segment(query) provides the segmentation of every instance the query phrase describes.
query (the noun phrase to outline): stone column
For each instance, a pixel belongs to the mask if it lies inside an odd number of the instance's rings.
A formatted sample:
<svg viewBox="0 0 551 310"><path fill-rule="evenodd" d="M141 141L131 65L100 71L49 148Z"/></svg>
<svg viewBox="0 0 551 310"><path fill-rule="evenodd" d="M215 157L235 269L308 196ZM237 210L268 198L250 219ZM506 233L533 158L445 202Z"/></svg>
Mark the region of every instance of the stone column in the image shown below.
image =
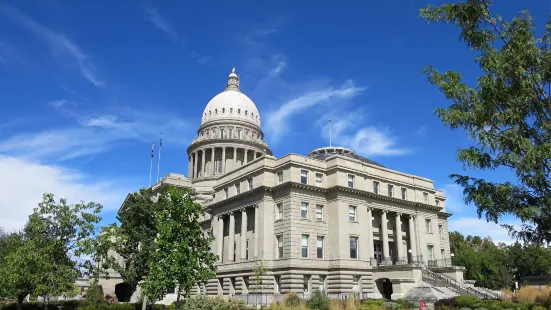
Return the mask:
<svg viewBox="0 0 551 310"><path fill-rule="evenodd" d="M218 216L218 234L217 239L218 237L217 247L218 245L217 253L219 257L219 260L222 261L223 259L223 249L224 223L223 218L222 216Z"/></svg>
<svg viewBox="0 0 551 310"><path fill-rule="evenodd" d="M258 152L254 151L254 159L257 159L258 157Z"/></svg>
<svg viewBox="0 0 551 310"><path fill-rule="evenodd" d="M197 168L198 170L198 151L196 151L194 152L193 153L194 164L193 177L196 178L198 177Z"/></svg>
<svg viewBox="0 0 551 310"><path fill-rule="evenodd" d="M225 173L226 171L226 147L223 147L222 150L222 157L221 161L222 167L222 173Z"/></svg>
<svg viewBox="0 0 551 310"><path fill-rule="evenodd" d="M409 241L410 239L409 249L411 249L411 254L410 252L412 262L415 263L419 260L417 257L417 251L416 236L416 232L414 222L415 215L410 215L408 224L409 226Z"/></svg>
<svg viewBox="0 0 551 310"><path fill-rule="evenodd" d="M243 208L241 211L241 250L240 248L241 254L241 260L244 260L243 261L247 259L246 253L247 247L247 215L246 208Z"/></svg>
<svg viewBox="0 0 551 310"><path fill-rule="evenodd" d="M188 165L187 178L190 179L191 179L191 175L192 159L192 155L191 153L188 157Z"/></svg>
<svg viewBox="0 0 551 310"><path fill-rule="evenodd" d="M395 236L397 251L398 260L398 264L400 264L405 263L404 258L408 258L404 256L403 249L402 239L401 218L401 214L397 212L395 222L396 229Z"/></svg>
<svg viewBox="0 0 551 310"><path fill-rule="evenodd" d="M244 163L247 164L248 162L248 152L249 150L245 148L244 151Z"/></svg>
<svg viewBox="0 0 551 310"><path fill-rule="evenodd" d="M214 169L215 167L214 161L215 159L215 148L213 148L215 147L211 148L211 172L210 176L213 176L215 173Z"/></svg>
<svg viewBox="0 0 551 310"><path fill-rule="evenodd" d="M217 245L220 241L218 238L218 232L217 217L214 217L214 215L211 219L211 231L213 236L217 236L215 237L215 241L211 244L211 252L216 255L218 254L217 251L218 246Z"/></svg>
<svg viewBox="0 0 551 310"><path fill-rule="evenodd" d="M232 168L234 171L237 167L237 147L234 146L233 151L234 149L233 156L233 163Z"/></svg>
<svg viewBox="0 0 551 310"><path fill-rule="evenodd" d="M206 167L205 162L206 155L205 152L206 154L206 149L202 149L202 155L201 172L201 177L204 177Z"/></svg>
<svg viewBox="0 0 551 310"><path fill-rule="evenodd" d="M254 237L254 256L256 260L258 258L259 238L260 238L259 233L259 210L257 205L255 205L254 208L255 215Z"/></svg>
<svg viewBox="0 0 551 310"><path fill-rule="evenodd" d="M389 248L388 233L387 212L388 211L382 211L381 218L381 233L382 237L383 255L385 264L389 264L391 261L389 255Z"/></svg>
<svg viewBox="0 0 551 310"><path fill-rule="evenodd" d="M368 252L368 259L370 263L374 257L374 252L373 254L374 249L373 234L373 219L372 212L373 214L372 208L368 207L367 210L367 245L368 249L367 254Z"/></svg>
<svg viewBox="0 0 551 310"><path fill-rule="evenodd" d="M235 219L234 212L231 212L230 215L229 228L228 249L228 260L230 261L234 261L235 247Z"/></svg>

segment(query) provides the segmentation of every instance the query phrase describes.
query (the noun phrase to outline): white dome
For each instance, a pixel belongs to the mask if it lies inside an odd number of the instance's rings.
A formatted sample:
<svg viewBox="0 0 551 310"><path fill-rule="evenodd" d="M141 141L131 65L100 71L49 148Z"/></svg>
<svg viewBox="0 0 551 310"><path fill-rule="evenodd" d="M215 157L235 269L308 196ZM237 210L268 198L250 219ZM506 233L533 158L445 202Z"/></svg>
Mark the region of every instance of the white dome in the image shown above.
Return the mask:
<svg viewBox="0 0 551 310"><path fill-rule="evenodd" d="M225 91L221 92L209 101L203 113L201 125L211 121L229 119L245 121L252 123L260 128L261 124L260 116L256 106L253 101L239 90L239 81L237 75L232 71L228 78L228 86Z"/></svg>

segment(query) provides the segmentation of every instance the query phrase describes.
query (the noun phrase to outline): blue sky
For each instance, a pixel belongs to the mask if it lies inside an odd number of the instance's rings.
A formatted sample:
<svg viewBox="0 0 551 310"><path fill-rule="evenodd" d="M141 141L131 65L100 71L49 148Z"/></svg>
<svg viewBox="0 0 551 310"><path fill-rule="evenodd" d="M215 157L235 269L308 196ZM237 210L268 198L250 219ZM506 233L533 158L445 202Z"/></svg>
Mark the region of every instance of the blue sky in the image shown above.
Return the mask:
<svg viewBox="0 0 551 310"><path fill-rule="evenodd" d="M460 71L467 82L474 83L479 70L473 62L474 55L459 39L459 31L451 25L428 24L417 17L419 9L435 2L410 0L325 2L297 1L162 1L157 2L36 0L0 2L0 171L3 177L0 185L8 193L0 198L1 225L9 229L21 227L43 192L52 192L73 202L94 200L105 205L104 220L109 223L126 194L148 184L150 144L162 131L164 137L161 172L187 173L186 148L195 134L204 108L210 99L224 89L227 76L234 64L241 79L241 88L256 104L261 114L266 139L277 157L291 153L306 154L311 150L328 144L327 118L334 119L333 141L393 169L429 178L449 196L450 226L464 233L490 235L497 240L507 240L506 231L477 219L475 209L463 204L461 191L447 176L452 173L462 173L463 166L455 160L456 149L470 143L463 132L450 132L434 115L434 109L450 105L438 90L427 82L419 70L429 64L439 69ZM541 30L551 10L549 1L501 1L492 8L507 19L527 8L535 18L536 26ZM497 180L511 178L509 171L490 173L467 172ZM515 223L514 219L505 218L506 223Z"/></svg>

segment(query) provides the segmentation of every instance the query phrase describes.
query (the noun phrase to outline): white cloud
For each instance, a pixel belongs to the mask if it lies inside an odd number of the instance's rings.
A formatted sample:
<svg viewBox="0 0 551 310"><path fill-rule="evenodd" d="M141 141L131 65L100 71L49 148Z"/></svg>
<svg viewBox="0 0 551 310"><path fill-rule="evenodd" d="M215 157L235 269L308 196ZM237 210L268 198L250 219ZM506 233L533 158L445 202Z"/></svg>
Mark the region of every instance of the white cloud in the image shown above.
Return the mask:
<svg viewBox="0 0 551 310"><path fill-rule="evenodd" d="M68 37L65 34L56 32L35 20L9 4L0 3L0 14L3 14L48 46L51 50L54 56L63 55L70 57L76 62L80 70L82 76L96 87L101 87L105 84L95 75L90 57L83 52L81 48L77 45Z"/></svg>
<svg viewBox="0 0 551 310"><path fill-rule="evenodd" d="M463 189L460 185L454 183L446 184L440 189L446 197L445 206L447 211L452 213L457 212L462 212L464 208L465 204L463 197Z"/></svg>
<svg viewBox="0 0 551 310"><path fill-rule="evenodd" d="M270 113L266 116L265 128L269 133L271 143L276 143L289 129L288 121L294 116L300 113L306 113L307 110L320 104L327 103L334 101L346 100L357 96L362 93L365 89L364 87L356 87L352 81L348 81L338 88L332 87L323 90L311 91L303 94L282 104L277 110Z"/></svg>
<svg viewBox="0 0 551 310"><path fill-rule="evenodd" d="M514 243L515 240L510 237L507 230L499 225L501 224L508 224L512 225L516 228L520 228L521 221L515 220L505 220L501 221L497 224L473 217L462 217L456 219L452 217L448 221L449 231L458 231L464 235L468 235L486 237L490 237L496 243L504 243L509 244Z"/></svg>
<svg viewBox="0 0 551 310"><path fill-rule="evenodd" d="M122 188L110 181L100 181L88 180L86 175L78 171L51 165L46 165L9 156L0 156L0 170L3 177L0 180L0 188L2 188L2 195L0 195L0 226L8 231L23 228L27 218L42 199L43 193L53 193L58 198L65 198L71 204L92 201L103 205L105 210L117 210L124 199L129 190Z"/></svg>
<svg viewBox="0 0 551 310"><path fill-rule="evenodd" d="M317 123L321 128L321 136L329 141L329 129L328 118L332 118L332 144L350 148L360 155L367 156L382 156L403 155L409 153L409 149L397 146L398 142L396 138L391 131L383 127L371 126L361 126L367 122L366 113L362 110L358 109L352 110L346 109L340 106L340 108L318 119Z"/></svg>
<svg viewBox="0 0 551 310"><path fill-rule="evenodd" d="M162 112L152 113L128 112L124 120L115 115L108 114L91 117L80 117L78 126L31 132L18 134L0 142L0 154L8 154L14 156L43 161L63 161L80 157L90 156L104 152L117 146L120 141L129 140L148 142L158 139L159 133L163 131L165 141L172 144L186 143L190 141L192 132L188 124L176 115L171 115Z"/></svg>
<svg viewBox="0 0 551 310"><path fill-rule="evenodd" d="M156 8L151 6L145 7L145 19L153 24L157 28L164 32L175 42L179 40L179 35L174 30L172 26L166 19L162 17Z"/></svg>
<svg viewBox="0 0 551 310"><path fill-rule="evenodd" d="M64 106L69 103L69 101L64 99L60 100L55 100L48 102L48 104L56 108L60 108Z"/></svg>

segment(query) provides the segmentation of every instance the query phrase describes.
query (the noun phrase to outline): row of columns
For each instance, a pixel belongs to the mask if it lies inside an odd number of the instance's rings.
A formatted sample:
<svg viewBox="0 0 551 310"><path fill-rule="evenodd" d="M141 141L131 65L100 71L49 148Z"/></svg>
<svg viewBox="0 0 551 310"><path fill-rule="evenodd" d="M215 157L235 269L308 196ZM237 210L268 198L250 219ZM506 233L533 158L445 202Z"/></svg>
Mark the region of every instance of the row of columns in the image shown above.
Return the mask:
<svg viewBox="0 0 551 310"><path fill-rule="evenodd" d="M381 231L380 233L382 237L383 257L386 261L390 259L389 246L387 219L387 211L381 211ZM403 258L407 257L407 254L403 252L402 242L403 236L401 228L402 224L401 213L396 213L395 216L395 233L394 233L396 242L397 254L398 258ZM409 215L408 223L409 229L409 238L410 242L409 247L411 250L411 254L412 258L417 256L417 245L415 231L415 215ZM374 250L373 230L373 226L372 222L373 218L373 209L369 207L367 211L368 215L367 228L368 232L367 245L369 252L369 257L374 257L374 253L370 252Z"/></svg>
<svg viewBox="0 0 551 310"><path fill-rule="evenodd" d="M221 165L220 171L223 175L226 171L226 147L211 147L209 148L203 148L196 150L189 155L188 160L188 177L195 178L206 176L207 172L206 155L208 149L211 153L210 164L210 175L216 174L215 167L215 156L217 148L222 150ZM239 149L243 150L243 160L241 163L241 165L249 163L249 156L248 156L251 151L253 152L253 160L258 158L262 154L254 149L231 147L229 147L233 149L233 158L232 167L236 169L237 163L237 150ZM199 156L201 156L201 166L198 166L199 160Z"/></svg>
<svg viewBox="0 0 551 310"><path fill-rule="evenodd" d="M240 260L246 260L247 240L247 231L248 221L247 208L243 208L239 210L230 211L228 215L229 217L228 254L226 260L234 262L235 250L235 213L239 211L241 212L241 232L240 236L241 240L240 245ZM220 261L222 261L224 256L224 215L220 215L212 219L212 226L217 225L217 231L216 242L217 246L216 253L219 257ZM253 206L254 210L254 228L253 232L254 246L254 258L258 258L259 237L258 232L259 222L259 217L258 206ZM216 219L217 223L214 223Z"/></svg>

